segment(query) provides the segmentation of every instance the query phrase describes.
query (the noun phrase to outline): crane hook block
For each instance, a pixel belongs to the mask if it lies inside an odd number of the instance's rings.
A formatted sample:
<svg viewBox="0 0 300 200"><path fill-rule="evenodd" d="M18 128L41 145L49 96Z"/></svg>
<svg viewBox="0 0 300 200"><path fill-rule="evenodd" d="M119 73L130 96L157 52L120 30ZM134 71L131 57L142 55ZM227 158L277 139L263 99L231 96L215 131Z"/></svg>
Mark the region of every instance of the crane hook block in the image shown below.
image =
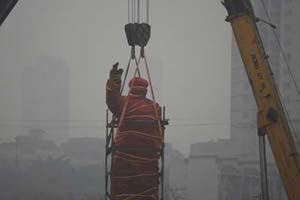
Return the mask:
<svg viewBox="0 0 300 200"><path fill-rule="evenodd" d="M145 23L130 23L125 25L125 31L128 43L131 46L135 46L137 45L141 47L145 47L150 39L151 33L151 27L149 24Z"/></svg>
<svg viewBox="0 0 300 200"><path fill-rule="evenodd" d="M137 38L136 31L138 24L136 23L128 23L130 24L126 24L125 27L125 31L128 43L130 46L134 46L137 45Z"/></svg>
<svg viewBox="0 0 300 200"><path fill-rule="evenodd" d="M143 47L145 47L150 39L151 31L151 26L149 24L145 23L140 23L142 24L139 24L137 31L138 42L138 46Z"/></svg>

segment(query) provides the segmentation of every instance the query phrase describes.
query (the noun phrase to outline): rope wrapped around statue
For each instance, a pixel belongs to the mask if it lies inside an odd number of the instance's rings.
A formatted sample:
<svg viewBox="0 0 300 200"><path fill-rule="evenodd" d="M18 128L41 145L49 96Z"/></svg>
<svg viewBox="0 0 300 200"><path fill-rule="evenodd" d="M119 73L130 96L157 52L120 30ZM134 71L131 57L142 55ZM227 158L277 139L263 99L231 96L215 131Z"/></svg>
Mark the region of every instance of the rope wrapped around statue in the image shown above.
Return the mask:
<svg viewBox="0 0 300 200"><path fill-rule="evenodd" d="M129 96L123 96L120 91L122 84L121 78L123 70L118 68L118 63L116 63L110 72L110 77L107 82L106 91L106 102L110 110L118 120L118 125L113 142L115 147L121 147L137 149L133 151L128 151L116 150L113 156L112 162L111 181L112 200L159 200L159 167L158 156L163 140L163 135L161 127L161 108L155 101L146 98L147 93L147 89L149 85L148 81L139 77L134 77L129 83ZM147 149L145 150L138 150L140 149Z"/></svg>

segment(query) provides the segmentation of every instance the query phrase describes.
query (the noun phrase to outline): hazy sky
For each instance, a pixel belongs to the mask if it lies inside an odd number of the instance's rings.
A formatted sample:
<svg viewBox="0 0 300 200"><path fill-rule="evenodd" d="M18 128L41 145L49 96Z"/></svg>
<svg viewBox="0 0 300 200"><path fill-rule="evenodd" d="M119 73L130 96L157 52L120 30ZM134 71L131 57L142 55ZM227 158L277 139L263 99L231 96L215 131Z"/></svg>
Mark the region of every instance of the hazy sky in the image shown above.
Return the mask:
<svg viewBox="0 0 300 200"><path fill-rule="evenodd" d="M70 131L71 136L104 136L103 124L105 117L105 85L111 65L118 60L124 68L127 62L130 48L128 47L123 28L127 21L127 0L21 0L17 5L0 29L0 124L0 134L19 123L24 119L24 89L23 85L24 72L28 67L35 66L43 61L60 60L68 72L68 84L69 90L67 99L69 107L66 119L73 127L77 124L89 124L94 127L98 127L99 131L78 135L76 131ZM167 106L167 115L171 123L166 132L167 140L183 152L187 153L191 143L213 139L228 137L230 126L230 81L231 37L230 25L224 21L226 13L219 0L150 0L150 23L152 27L152 37L147 48L148 59L150 60L152 74L158 94L158 98L161 104ZM46 65L51 67L51 62Z"/></svg>

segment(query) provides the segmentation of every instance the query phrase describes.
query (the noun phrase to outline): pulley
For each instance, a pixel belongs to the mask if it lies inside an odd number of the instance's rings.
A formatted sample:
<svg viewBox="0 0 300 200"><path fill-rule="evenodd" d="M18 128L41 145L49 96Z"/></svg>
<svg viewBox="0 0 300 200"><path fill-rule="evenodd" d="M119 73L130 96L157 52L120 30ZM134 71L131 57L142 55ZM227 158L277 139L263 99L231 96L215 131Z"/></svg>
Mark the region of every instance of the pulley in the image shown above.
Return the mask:
<svg viewBox="0 0 300 200"><path fill-rule="evenodd" d="M127 39L129 46L131 46L131 58L134 59L135 57L135 46L137 46L141 47L141 56L144 57L144 48L147 44L150 39L151 33L151 27L149 24L149 0L128 0L128 24L125 25L125 31Z"/></svg>

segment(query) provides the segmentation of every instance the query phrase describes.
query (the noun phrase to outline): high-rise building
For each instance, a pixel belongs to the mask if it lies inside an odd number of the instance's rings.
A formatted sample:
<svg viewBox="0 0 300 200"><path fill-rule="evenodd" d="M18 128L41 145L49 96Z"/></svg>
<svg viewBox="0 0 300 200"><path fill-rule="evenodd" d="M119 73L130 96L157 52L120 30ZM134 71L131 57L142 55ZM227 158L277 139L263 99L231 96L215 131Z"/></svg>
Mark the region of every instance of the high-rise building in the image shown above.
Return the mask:
<svg viewBox="0 0 300 200"><path fill-rule="evenodd" d="M281 94L283 98L284 103L289 114L290 119L292 122L292 129L295 139L298 143L297 145L299 148L300 128L300 101L300 97L297 91L300 87L300 60L299 56L300 48L300 30L299 23L300 15L298 11L300 7L300 2L295 0L286 0L282 5L281 26L282 28L280 32L281 36L281 43L287 59L290 66L289 65L289 69L284 61L283 55L281 56L280 79L279 85ZM294 84L293 78L295 80Z"/></svg>
<svg viewBox="0 0 300 200"><path fill-rule="evenodd" d="M232 47L232 51L231 96L231 139L241 146L241 154L257 154L258 149L257 136L257 128L256 121L257 109L253 94L247 77L235 39L233 39ZM261 36L268 55L270 64L276 81L280 81L280 50L270 26L259 21L258 25ZM263 5L261 0L252 1L256 15L259 17L267 20L265 9L268 11L268 15L271 17L272 21L277 27L277 32L281 33L281 22L282 4L281 0L265 1ZM281 34L278 34L279 40L280 40Z"/></svg>
<svg viewBox="0 0 300 200"><path fill-rule="evenodd" d="M299 17L297 10L300 6L300 2L291 0L286 1L280 0L265 1L259 0L252 1L257 16L268 21L270 16L272 23L276 25L276 36L270 26L262 22L258 23L261 36L266 50L274 77L280 92L283 103L287 109L292 123L292 132L299 137L299 131L296 131L300 128L299 119L300 105L299 101L300 97L297 92L293 79L295 78L298 88L300 84L300 58L296 55L300 48L300 29L297 25ZM246 154L251 153L256 153L258 149L257 140L257 135L256 116L257 110L253 95L245 71L235 40L233 40L232 51L232 69L231 100L231 139L235 141L241 146L242 152ZM281 52L281 46L285 54L290 68L289 69Z"/></svg>
<svg viewBox="0 0 300 200"><path fill-rule="evenodd" d="M214 141L194 144L191 147L191 154L188 160L187 167L187 193L190 200L198 200L200 195L203 199L216 200L226 200L228 199L235 200L246 199L244 200L259 199L261 195L260 182L260 163L257 156L245 155L239 155L240 147L235 145L234 141L228 139L224 140ZM283 187L281 183L275 163L273 162L268 164L268 171L269 193L270 199L279 200L287 200L286 195Z"/></svg>
<svg viewBox="0 0 300 200"><path fill-rule="evenodd" d="M300 81L300 59L297 54L300 49L300 29L298 25L299 15L298 10L300 7L300 2L293 0L252 0L256 16L270 22L276 25L275 35L271 27L265 23L259 22L258 26L266 51L277 86L281 95L281 99L288 112L289 117L292 121L291 125L293 134L295 135L295 141L298 141L300 124L299 122L300 102L298 101L299 97L293 79L294 78L299 88ZM258 141L256 119L257 107L245 71L235 40L233 40L232 51L232 69L231 100L231 139L236 145L241 155L250 155L258 157ZM268 145L268 160L273 163L273 159ZM288 67L281 51L281 47L286 56L290 69Z"/></svg>
<svg viewBox="0 0 300 200"><path fill-rule="evenodd" d="M64 61L60 59L49 57L41 57L33 64L24 68L23 77L22 114L22 134L28 133L32 130L37 129L43 130L45 137L56 140L61 140L66 139L69 135L69 94L70 90L69 81L69 70Z"/></svg>
<svg viewBox="0 0 300 200"><path fill-rule="evenodd" d="M215 200L230 199L259 199L261 194L257 128L257 108L251 88L234 38L232 45L231 102L231 138L227 140L222 140L215 142L198 143L191 146L191 153L188 164L188 193L191 199L197 199L198 196L204 194L207 199ZM276 38L271 27L263 22L258 22L258 26L269 60L274 77L282 97L282 101L287 109L294 128L292 130L294 134L299 136L300 123L299 119L300 109L299 95L293 82L293 77L300 88L300 57L297 55L300 51L300 29L298 25L300 17L298 10L300 7L300 2L295 0L252 0L256 16L269 21L268 16L270 16L272 23L276 25ZM269 192L271 199L283 200L287 198L279 176L278 171L270 150L267 144L268 164ZM278 41L280 41L283 50L290 65L290 71L286 65Z"/></svg>

